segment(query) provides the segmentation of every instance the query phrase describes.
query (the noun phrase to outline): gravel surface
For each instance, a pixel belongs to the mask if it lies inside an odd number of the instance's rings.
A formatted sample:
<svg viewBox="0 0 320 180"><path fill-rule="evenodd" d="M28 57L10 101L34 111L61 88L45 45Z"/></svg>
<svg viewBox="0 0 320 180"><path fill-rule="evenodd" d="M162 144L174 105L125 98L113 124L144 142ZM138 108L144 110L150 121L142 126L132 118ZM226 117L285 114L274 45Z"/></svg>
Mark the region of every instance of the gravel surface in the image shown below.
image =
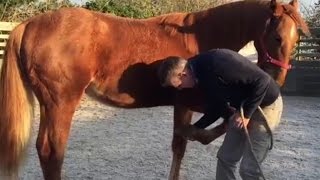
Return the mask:
<svg viewBox="0 0 320 180"><path fill-rule="evenodd" d="M167 179L169 173L172 153L171 147L173 120L173 107L161 107L129 110L114 108L101 104L85 96L74 117L71 134L67 148L63 170L63 179L77 180L82 179L89 180L93 179L98 180L138 180ZM270 153L263 167L266 177L271 180L320 180L320 148L319 144L320 134L320 98L286 96L284 100L284 112L280 127L274 134L275 141L274 148ZM215 179L216 153L223 140L222 137L206 146L196 142L189 142L181 171L181 179L196 180L204 180ZM32 180L43 179L35 146L35 141L39 125L39 113L34 121L31 144L27 160L21 171L20 180ZM194 121L202 115L195 114L193 120Z"/></svg>

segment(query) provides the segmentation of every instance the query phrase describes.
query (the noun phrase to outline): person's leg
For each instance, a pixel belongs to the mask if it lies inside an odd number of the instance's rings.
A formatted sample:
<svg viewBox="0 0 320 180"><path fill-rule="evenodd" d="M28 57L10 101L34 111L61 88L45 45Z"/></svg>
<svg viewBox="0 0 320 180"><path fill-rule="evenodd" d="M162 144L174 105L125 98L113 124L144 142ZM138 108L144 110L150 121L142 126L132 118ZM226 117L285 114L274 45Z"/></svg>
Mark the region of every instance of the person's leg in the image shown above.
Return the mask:
<svg viewBox="0 0 320 180"><path fill-rule="evenodd" d="M270 147L271 143L271 137L267 130L267 127L265 118L258 109L253 115L250 121L248 128L249 133L252 145L253 152L257 159L260 165L266 157ZM240 167L240 174L243 180L258 180L262 179L261 175L255 160L250 149L248 141L246 144L244 151L243 156ZM272 131L279 125L281 117L283 107L281 95L273 104L272 104L264 108L263 109L265 115L269 126Z"/></svg>
<svg viewBox="0 0 320 180"><path fill-rule="evenodd" d="M245 145L245 138L244 134L242 130L234 127L233 127L231 122L228 127L226 135L222 145L219 150L217 156L218 160L216 174L216 180L236 180L235 175L237 164L240 160L242 156L244 147Z"/></svg>

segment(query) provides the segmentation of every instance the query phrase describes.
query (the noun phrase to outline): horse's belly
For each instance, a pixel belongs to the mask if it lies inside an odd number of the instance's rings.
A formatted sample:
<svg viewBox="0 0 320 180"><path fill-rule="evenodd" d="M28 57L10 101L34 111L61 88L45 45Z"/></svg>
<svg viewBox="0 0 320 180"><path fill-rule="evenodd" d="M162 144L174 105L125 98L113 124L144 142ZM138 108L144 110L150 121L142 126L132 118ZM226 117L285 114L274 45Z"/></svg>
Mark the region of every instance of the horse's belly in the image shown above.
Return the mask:
<svg viewBox="0 0 320 180"><path fill-rule="evenodd" d="M154 90L154 87L147 84L138 88L135 86L130 87L130 83L126 86L127 88L120 89L118 85L108 85L104 87L100 85L93 81L86 90L86 94L90 96L103 103L114 106L118 107L129 108L135 108L150 107L168 105L172 105L173 99L172 94L170 90L169 91L161 89Z"/></svg>

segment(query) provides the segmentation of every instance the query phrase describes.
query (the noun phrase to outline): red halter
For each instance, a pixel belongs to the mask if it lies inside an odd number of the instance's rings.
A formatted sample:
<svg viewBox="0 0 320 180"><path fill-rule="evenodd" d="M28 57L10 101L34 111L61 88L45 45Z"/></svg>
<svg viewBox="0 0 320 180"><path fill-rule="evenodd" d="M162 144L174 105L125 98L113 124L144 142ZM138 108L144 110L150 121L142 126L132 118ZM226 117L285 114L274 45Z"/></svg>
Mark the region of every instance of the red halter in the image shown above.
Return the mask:
<svg viewBox="0 0 320 180"><path fill-rule="evenodd" d="M262 37L260 39L260 45L262 49L263 53L263 59L262 63L270 63L277 66L287 70L291 69L293 67L288 63L284 63L286 62L279 59L276 59L270 56L267 50L263 41L263 39L265 35L266 29L263 33ZM268 27L270 23L270 19L269 19L266 24L266 27Z"/></svg>

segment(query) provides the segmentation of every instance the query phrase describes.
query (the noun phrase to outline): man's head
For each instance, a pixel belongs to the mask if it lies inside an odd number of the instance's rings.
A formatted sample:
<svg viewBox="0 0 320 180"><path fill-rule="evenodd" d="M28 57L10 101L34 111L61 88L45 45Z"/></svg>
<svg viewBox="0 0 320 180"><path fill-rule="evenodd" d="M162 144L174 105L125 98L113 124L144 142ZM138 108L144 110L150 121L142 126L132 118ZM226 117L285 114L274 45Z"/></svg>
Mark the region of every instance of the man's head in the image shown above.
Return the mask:
<svg viewBox="0 0 320 180"><path fill-rule="evenodd" d="M192 72L190 70L187 66L187 60L184 59L179 57L171 56L170 56L163 61L158 70L158 75L162 86L171 86L179 89L186 88L190 88L194 87L195 83Z"/></svg>

